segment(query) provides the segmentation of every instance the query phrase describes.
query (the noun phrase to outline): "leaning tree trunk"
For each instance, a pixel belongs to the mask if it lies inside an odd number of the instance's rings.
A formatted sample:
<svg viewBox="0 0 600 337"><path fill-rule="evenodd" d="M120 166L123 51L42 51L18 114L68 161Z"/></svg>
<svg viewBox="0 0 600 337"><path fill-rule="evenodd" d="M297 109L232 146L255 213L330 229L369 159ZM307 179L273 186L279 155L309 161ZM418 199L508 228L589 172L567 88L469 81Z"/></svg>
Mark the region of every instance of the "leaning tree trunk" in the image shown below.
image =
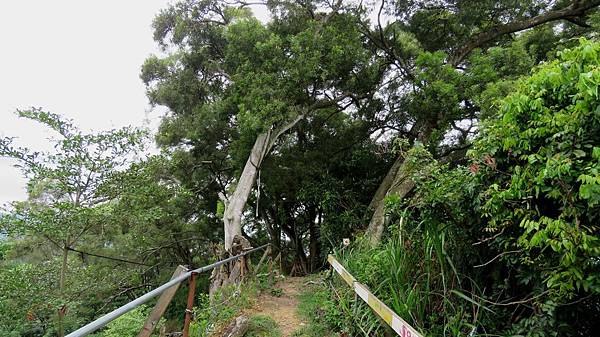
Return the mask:
<svg viewBox="0 0 600 337"><path fill-rule="evenodd" d="M274 130L273 128L258 135L242 172L238 180L233 193L229 199L222 195L221 198L225 204L225 209L223 217L225 237L225 249L230 252L233 240L236 235L241 236L241 223L243 212L260 169L262 162L280 136L287 131L304 118L303 113L290 122Z"/></svg>
<svg viewBox="0 0 600 337"><path fill-rule="evenodd" d="M368 210L374 211L366 234L371 244L376 245L380 242L386 225L387 218L385 214L385 198L389 195L396 195L402 199L416 186L411 176L413 169L406 162L403 153L396 160L386 175L384 179L378 188L370 204ZM416 139L422 144L427 144L433 132L438 126L438 119L431 120L422 120L417 122L411 131L416 134Z"/></svg>
<svg viewBox="0 0 600 337"><path fill-rule="evenodd" d="M235 188L233 195L227 200L223 218L225 237L225 249L230 252L233 240L236 235L241 236L241 222L242 214L256 179L258 171L267 153L270 149L269 140L271 133L270 131L258 135L242 172Z"/></svg>
<svg viewBox="0 0 600 337"><path fill-rule="evenodd" d="M399 169L404 161L404 156L399 156L391 167L378 188L369 205L368 209L373 212L367 231L367 235L371 244L376 244L380 240L385 224L385 216L384 201Z"/></svg>
<svg viewBox="0 0 600 337"><path fill-rule="evenodd" d="M411 170L405 162L403 156L399 156L386 175L375 194L369 206L373 213L367 231L367 235L371 244L375 245L379 243L386 225L387 220L385 212L385 197L389 195L397 195L402 199L413 189L415 185L414 181L410 177Z"/></svg>
<svg viewBox="0 0 600 337"><path fill-rule="evenodd" d="M250 244L242 235L242 215L261 166L262 162L273 146L276 140L299 121L304 118L304 115L299 115L292 121L276 129L270 128L269 130L258 135L252 148L243 170L238 180L233 193L229 199L224 194L218 194L226 206L223 217L225 238L225 254L236 255L250 248ZM209 292L211 299L218 289L228 284L236 284L241 281L248 268L248 263L245 257L213 270Z"/></svg>

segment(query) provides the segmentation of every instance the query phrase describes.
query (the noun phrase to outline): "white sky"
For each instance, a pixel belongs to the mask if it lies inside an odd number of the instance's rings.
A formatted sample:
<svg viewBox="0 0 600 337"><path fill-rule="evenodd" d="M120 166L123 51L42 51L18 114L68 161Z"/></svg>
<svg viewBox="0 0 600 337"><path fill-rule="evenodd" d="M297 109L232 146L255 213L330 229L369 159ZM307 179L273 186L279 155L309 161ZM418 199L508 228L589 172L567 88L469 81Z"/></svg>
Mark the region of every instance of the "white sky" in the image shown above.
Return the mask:
<svg viewBox="0 0 600 337"><path fill-rule="evenodd" d="M16 117L14 111L18 108L38 107L71 119L83 130L105 130L130 125L156 128L165 108L150 109L143 84L139 77L141 65L148 56L159 51L152 37L151 23L157 13L175 0L8 0L0 2L0 136L18 136L16 144L40 150L49 149L47 140L52 134L34 123ZM12 161L0 157L0 206L9 201L26 199L25 180ZM268 19L268 14L264 6L251 6L259 19L265 23Z"/></svg>
<svg viewBox="0 0 600 337"><path fill-rule="evenodd" d="M140 68L147 55L159 52L152 38L151 22L160 9L167 7L168 0L108 0L98 1L66 0L54 1L15 0L0 2L0 136L19 136L18 144L40 149L47 147L46 138L51 134L34 124L14 116L15 109L35 106L71 118L84 130L102 130L129 125L156 125L160 112L150 112L143 84L139 78ZM0 204L13 200L25 198L25 180L8 159L0 158Z"/></svg>
<svg viewBox="0 0 600 337"><path fill-rule="evenodd" d="M43 150L49 148L47 138L53 135L34 123L16 117L13 112L18 108L41 107L45 110L62 115L73 120L83 130L105 130L130 125L156 127L165 108L150 109L143 84L139 77L141 65L148 55L160 52L152 38L151 22L157 13L174 0L104 0L100 1L82 0L12 0L0 2L0 136L18 136L17 145ZM25 180L9 159L0 158L0 206L9 201L26 199ZM266 14L265 8L253 8L263 21Z"/></svg>

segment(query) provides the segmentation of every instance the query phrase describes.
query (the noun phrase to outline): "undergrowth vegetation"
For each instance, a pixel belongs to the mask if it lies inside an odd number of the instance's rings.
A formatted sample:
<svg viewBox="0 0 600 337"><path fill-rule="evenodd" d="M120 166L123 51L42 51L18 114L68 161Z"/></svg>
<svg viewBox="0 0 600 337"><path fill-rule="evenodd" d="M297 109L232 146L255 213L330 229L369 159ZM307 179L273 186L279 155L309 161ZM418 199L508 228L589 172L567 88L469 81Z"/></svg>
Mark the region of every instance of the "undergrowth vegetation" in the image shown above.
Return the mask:
<svg viewBox="0 0 600 337"><path fill-rule="evenodd" d="M249 327L248 331L243 335L246 337L280 337L281 333L279 328L276 323L271 317L263 315L255 315L250 317Z"/></svg>
<svg viewBox="0 0 600 337"><path fill-rule="evenodd" d="M406 160L420 168L412 175L417 187L408 198L388 197L386 207L390 224L384 242L375 247L361 237L350 246L335 252L340 260L359 281L364 283L393 310L428 336L456 336L460 335L563 336L592 335L600 310L600 249L598 219L600 211L600 104L598 89L600 82L600 44L582 39L579 47L561 52L558 59L538 67L531 76L521 80L513 93L499 102L499 115L485 122L470 154L470 165L451 166L436 161L425 148L417 146L406 153ZM335 307L354 311L353 322L321 320L351 335L381 336L385 329L366 306L353 303L353 293L345 291L345 284L330 289L337 301Z"/></svg>
<svg viewBox="0 0 600 337"><path fill-rule="evenodd" d="M190 327L190 335L200 337L211 336L214 331L228 324L244 309L250 307L255 300L260 290L257 283L249 281L241 285L231 285L220 288L213 296L212 302L208 294L199 294L199 300L195 306L193 315L194 319Z"/></svg>
<svg viewBox="0 0 600 337"><path fill-rule="evenodd" d="M150 313L152 308L143 305L129 312L118 318L106 326L101 332L91 335L91 337L133 337L137 336L140 330ZM156 326L152 336L159 336L159 333L165 324L165 320L161 319Z"/></svg>
<svg viewBox="0 0 600 337"><path fill-rule="evenodd" d="M338 336L345 323L344 319L350 316L345 316L333 298L330 290L325 282L322 274L318 274L312 277L312 284L308 285L305 289L299 296L298 313L309 323L294 333L294 337L331 337Z"/></svg>

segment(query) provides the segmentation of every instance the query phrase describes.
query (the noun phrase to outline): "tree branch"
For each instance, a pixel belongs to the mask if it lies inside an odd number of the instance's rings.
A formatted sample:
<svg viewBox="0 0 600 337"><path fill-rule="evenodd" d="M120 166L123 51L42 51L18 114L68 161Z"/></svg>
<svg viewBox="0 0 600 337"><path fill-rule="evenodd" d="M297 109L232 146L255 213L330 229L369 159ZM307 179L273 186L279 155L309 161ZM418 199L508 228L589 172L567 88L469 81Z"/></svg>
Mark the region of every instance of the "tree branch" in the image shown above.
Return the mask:
<svg viewBox="0 0 600 337"><path fill-rule="evenodd" d="M568 6L562 9L552 10L534 17L511 23L496 26L484 32L479 33L470 39L451 56L450 63L454 66L459 65L474 49L494 40L500 36L532 28L549 22L561 20L567 20L581 26L585 23L581 20L590 10L600 6L600 0L579 1L575 0Z"/></svg>

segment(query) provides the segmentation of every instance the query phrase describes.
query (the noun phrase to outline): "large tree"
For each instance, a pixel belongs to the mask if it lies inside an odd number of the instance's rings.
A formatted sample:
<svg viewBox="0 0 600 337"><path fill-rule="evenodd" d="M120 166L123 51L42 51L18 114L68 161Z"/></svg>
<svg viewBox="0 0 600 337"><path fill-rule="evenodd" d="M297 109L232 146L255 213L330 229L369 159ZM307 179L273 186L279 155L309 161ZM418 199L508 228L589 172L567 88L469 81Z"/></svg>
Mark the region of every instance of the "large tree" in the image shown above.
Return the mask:
<svg viewBox="0 0 600 337"><path fill-rule="evenodd" d="M351 113L359 110L366 99L372 95L380 74L379 65L372 62L372 57L358 28L357 17L343 8L341 0L329 5L325 2L273 2L268 5L274 18L266 26L253 17L244 5L233 7L222 1L190 1L181 2L162 12L155 20L155 39L172 52L165 58L152 57L147 60L143 68L142 76L149 89L149 96L154 104L166 105L171 110L163 121L158 139L161 146L177 148L189 154L191 169L198 182L211 189L212 195L218 194L225 205L223 216L226 249L230 249L235 235L242 235L242 221L244 210L263 162L284 134L301 121L312 118L316 112L326 109L334 113Z"/></svg>
<svg viewBox="0 0 600 337"><path fill-rule="evenodd" d="M384 114L391 123L390 129L395 131L397 136L411 144L418 142L426 144L436 157L447 157L465 150L476 129L474 125L487 105L486 97L506 93L507 87L497 86L498 82L513 79L528 72L543 53L556 48L559 43L570 43L565 38L593 31L585 20L600 4L599 0L552 1L548 0L498 1L470 1L452 0L432 2L415 0L391 2L381 1L376 24L370 25L364 20L363 31L389 66L384 78L386 85L380 92L386 104ZM384 200L386 196L394 194L403 197L412 191L414 183L410 178L410 169L404 162L404 156L400 154L383 180L370 205L372 212L368 233L374 243L379 242L385 226ZM513 43L515 36L526 30L533 30L532 35ZM382 24L382 13L387 13L391 18L386 26ZM551 25L551 29L544 29L543 25ZM487 91L491 85L494 92Z"/></svg>

